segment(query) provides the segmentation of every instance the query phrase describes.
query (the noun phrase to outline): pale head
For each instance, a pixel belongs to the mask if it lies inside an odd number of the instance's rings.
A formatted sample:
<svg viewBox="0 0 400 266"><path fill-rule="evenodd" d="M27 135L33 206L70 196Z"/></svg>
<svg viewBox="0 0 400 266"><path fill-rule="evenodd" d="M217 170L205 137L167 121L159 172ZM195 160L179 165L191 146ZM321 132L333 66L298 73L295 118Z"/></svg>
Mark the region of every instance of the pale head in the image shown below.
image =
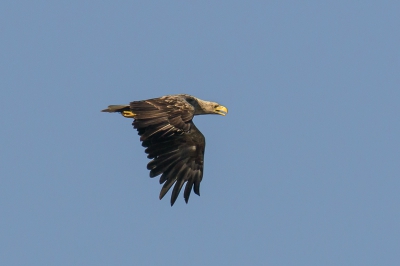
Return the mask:
<svg viewBox="0 0 400 266"><path fill-rule="evenodd" d="M195 109L194 115L211 114L217 114L225 116L228 112L228 110L226 107L215 102L205 101L190 95L186 94L180 94L179 96L183 97L188 103L192 105Z"/></svg>

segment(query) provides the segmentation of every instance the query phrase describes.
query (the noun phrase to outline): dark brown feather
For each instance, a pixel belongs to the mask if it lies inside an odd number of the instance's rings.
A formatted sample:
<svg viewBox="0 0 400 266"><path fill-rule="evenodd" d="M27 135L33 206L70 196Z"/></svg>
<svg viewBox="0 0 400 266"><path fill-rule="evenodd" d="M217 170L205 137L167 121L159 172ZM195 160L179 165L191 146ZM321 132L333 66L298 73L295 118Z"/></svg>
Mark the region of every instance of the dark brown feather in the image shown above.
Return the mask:
<svg viewBox="0 0 400 266"><path fill-rule="evenodd" d="M204 137L201 133L195 126L192 121L194 113L194 108L182 98L166 96L160 98L143 101L130 102L130 110L136 115L132 125L137 130L148 157L153 160L149 162L147 167L150 171L150 177L161 175L160 182L163 186L160 192L160 199L164 197L171 187L175 184L174 188L171 195L171 205L174 204L184 184L187 182L184 194L185 201L188 202L190 192L193 188L196 194L199 194L199 185L202 175L205 141Z"/></svg>

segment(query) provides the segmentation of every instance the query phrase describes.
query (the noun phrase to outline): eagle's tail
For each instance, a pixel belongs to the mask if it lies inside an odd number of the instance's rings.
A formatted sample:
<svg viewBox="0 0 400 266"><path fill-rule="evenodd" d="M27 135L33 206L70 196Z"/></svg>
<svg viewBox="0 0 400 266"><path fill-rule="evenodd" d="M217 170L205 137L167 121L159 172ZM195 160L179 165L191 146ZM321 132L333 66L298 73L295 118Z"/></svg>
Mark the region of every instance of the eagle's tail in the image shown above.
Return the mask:
<svg viewBox="0 0 400 266"><path fill-rule="evenodd" d="M109 105L108 108L105 109L100 112L110 112L108 113L118 112L125 117L130 118L134 118L135 116L135 114L130 110L130 106L128 105Z"/></svg>

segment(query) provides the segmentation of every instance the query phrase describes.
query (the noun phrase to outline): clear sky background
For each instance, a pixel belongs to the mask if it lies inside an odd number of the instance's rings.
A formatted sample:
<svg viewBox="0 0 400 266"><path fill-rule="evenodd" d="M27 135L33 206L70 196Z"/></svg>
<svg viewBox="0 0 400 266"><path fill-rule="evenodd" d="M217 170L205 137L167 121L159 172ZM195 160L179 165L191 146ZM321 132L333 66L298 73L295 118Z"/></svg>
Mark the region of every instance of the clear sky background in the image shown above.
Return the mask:
<svg viewBox="0 0 400 266"><path fill-rule="evenodd" d="M327 265L400 265L400 120L400 3L396 1L76 1L4 1L0 2L0 101L1 105L0 152L0 265ZM170 192L160 202L158 178L151 179L146 168L148 160L129 119L99 111L111 104L120 104L176 93L187 93L206 100L216 101L230 108L227 116L197 116L194 121L206 137L205 169L200 196L192 194L188 205L181 194L173 207L169 204Z"/></svg>

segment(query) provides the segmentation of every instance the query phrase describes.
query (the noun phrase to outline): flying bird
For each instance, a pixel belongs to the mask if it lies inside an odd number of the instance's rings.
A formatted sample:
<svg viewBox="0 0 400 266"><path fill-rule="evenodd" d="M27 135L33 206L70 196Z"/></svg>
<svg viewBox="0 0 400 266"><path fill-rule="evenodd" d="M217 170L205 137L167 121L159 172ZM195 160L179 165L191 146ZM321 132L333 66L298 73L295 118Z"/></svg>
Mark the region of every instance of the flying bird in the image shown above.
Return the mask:
<svg viewBox="0 0 400 266"><path fill-rule="evenodd" d="M195 194L200 195L200 184L203 176L205 141L205 137L197 128L192 120L195 115L216 114L225 116L228 112L227 108L215 102L205 101L187 94L178 94L176 95L169 95L158 98L132 102L128 105L111 105L101 111L112 113L116 112L127 118L133 118L133 126L137 131L148 158L152 159L147 165L147 169L150 170L150 177L155 177L161 175L159 182L163 185L159 197L161 200L175 183L171 196L171 206L174 204L185 182L184 197L187 204L192 188Z"/></svg>

